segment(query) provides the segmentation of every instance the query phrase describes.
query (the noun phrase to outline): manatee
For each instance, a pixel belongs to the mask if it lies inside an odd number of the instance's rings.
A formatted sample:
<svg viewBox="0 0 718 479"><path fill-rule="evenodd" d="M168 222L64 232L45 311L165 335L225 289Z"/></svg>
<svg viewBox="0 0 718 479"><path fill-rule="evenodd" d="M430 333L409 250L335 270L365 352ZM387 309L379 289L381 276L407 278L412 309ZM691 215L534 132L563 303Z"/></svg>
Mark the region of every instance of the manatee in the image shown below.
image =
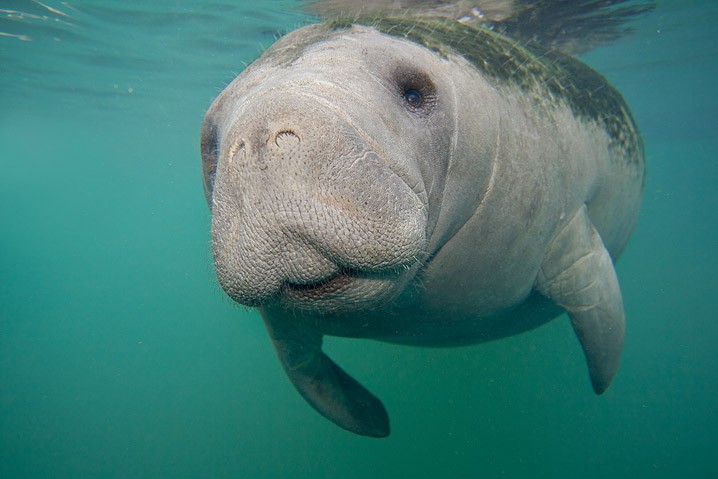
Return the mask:
<svg viewBox="0 0 718 479"><path fill-rule="evenodd" d="M390 431L388 415L381 401L321 351L323 335L364 338L416 346L459 346L490 341L532 330L566 312L582 347L594 392L605 392L618 368L624 340L624 312L614 264L626 245L639 215L645 175L644 148L635 122L621 94L589 66L545 42L513 36L507 31L446 16L364 12L348 16L333 16L285 35L230 83L209 108L200 131L204 189L211 212L211 246L219 285L236 303L259 309L282 366L299 393L322 415L348 431L371 437L385 437Z"/></svg>

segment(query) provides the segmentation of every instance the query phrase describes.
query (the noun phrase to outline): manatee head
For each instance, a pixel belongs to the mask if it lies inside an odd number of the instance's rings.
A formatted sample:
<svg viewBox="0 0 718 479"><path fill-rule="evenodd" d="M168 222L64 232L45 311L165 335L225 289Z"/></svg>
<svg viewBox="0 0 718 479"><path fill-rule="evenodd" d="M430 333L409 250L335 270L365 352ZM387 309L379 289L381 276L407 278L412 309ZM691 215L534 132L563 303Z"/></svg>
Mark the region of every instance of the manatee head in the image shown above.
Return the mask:
<svg viewBox="0 0 718 479"><path fill-rule="evenodd" d="M454 96L448 65L439 55L414 43L380 33L368 27L336 28L315 24L285 36L242 73L217 98L204 119L201 142L205 191L212 214L212 248L217 275L222 288L237 302L250 306L276 305L321 312L352 311L375 308L395 299L428 257L427 246L437 219L454 127Z"/></svg>

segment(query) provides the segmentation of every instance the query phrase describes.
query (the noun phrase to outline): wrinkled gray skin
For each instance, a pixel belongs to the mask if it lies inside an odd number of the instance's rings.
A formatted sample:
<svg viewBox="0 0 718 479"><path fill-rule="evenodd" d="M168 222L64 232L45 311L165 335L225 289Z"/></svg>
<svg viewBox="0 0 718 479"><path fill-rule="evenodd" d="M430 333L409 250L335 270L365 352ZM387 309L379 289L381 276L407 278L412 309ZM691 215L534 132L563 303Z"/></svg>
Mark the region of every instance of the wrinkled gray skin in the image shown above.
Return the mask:
<svg viewBox="0 0 718 479"><path fill-rule="evenodd" d="M567 311L584 350L595 392L602 393L618 368L624 333L622 300L612 262L624 248L640 210L642 175L596 122L578 119L563 102L545 107L514 86L490 81L466 61L456 56L443 57L415 43L382 34L368 27L356 26L315 43L312 39L316 27L303 28L283 38L228 86L211 107L201 130L205 189L212 213L212 248L220 286L238 303L259 308L284 368L297 389L318 412L351 432L378 437L389 434L389 421L382 403L320 351L322 335L369 338L412 345L447 346L488 341L529 330ZM414 108L407 90L422 89L424 103Z"/></svg>

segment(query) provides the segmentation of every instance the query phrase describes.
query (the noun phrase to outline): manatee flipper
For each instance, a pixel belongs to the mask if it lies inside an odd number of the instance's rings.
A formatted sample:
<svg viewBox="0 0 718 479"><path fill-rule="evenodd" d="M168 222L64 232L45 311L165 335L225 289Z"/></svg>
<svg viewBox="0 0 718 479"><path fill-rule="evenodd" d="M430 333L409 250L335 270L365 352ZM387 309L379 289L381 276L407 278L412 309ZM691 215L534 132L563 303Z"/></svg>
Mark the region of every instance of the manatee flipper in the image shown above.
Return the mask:
<svg viewBox="0 0 718 479"><path fill-rule="evenodd" d="M303 398L321 414L341 427L357 434L373 437L384 437L389 435L390 430L388 414L380 400L339 367L321 351L322 338L321 334L303 325L268 317L264 312L264 320L280 361L289 378Z"/></svg>
<svg viewBox="0 0 718 479"><path fill-rule="evenodd" d="M597 394L603 393L609 385L618 368L623 345L625 322L621 294L612 260L598 233L589 219L587 209L583 206L552 241L549 246L537 279L536 289L566 310L582 346L588 365L592 385Z"/></svg>

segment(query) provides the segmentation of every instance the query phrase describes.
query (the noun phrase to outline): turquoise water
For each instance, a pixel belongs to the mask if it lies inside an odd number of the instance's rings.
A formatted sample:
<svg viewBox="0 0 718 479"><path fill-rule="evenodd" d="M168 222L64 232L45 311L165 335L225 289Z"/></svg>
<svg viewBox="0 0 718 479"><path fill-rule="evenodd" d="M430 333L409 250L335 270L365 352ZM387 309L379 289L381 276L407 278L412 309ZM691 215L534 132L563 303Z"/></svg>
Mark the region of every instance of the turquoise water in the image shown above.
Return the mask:
<svg viewBox="0 0 718 479"><path fill-rule="evenodd" d="M211 263L209 217L201 187L198 139L200 122L213 97L279 33L303 24L307 20L291 1L76 1L46 1L67 17L27 0L0 2L0 8L24 10L49 17L12 20L0 12L0 32L26 37L0 36L0 478L421 477L684 477L717 477L718 331L715 309L718 286L718 134L718 7L713 1L659 1L657 11L637 23L637 34L583 56L624 92L644 133L649 169L644 206L638 227L618 267L628 322L623 364L610 390L599 398L591 392L580 347L565 317L526 335L479 346L454 349L424 349L328 337L325 349L383 400L392 418L392 435L382 441L353 436L319 416L296 393L279 365L257 313L233 305L217 285Z"/></svg>

